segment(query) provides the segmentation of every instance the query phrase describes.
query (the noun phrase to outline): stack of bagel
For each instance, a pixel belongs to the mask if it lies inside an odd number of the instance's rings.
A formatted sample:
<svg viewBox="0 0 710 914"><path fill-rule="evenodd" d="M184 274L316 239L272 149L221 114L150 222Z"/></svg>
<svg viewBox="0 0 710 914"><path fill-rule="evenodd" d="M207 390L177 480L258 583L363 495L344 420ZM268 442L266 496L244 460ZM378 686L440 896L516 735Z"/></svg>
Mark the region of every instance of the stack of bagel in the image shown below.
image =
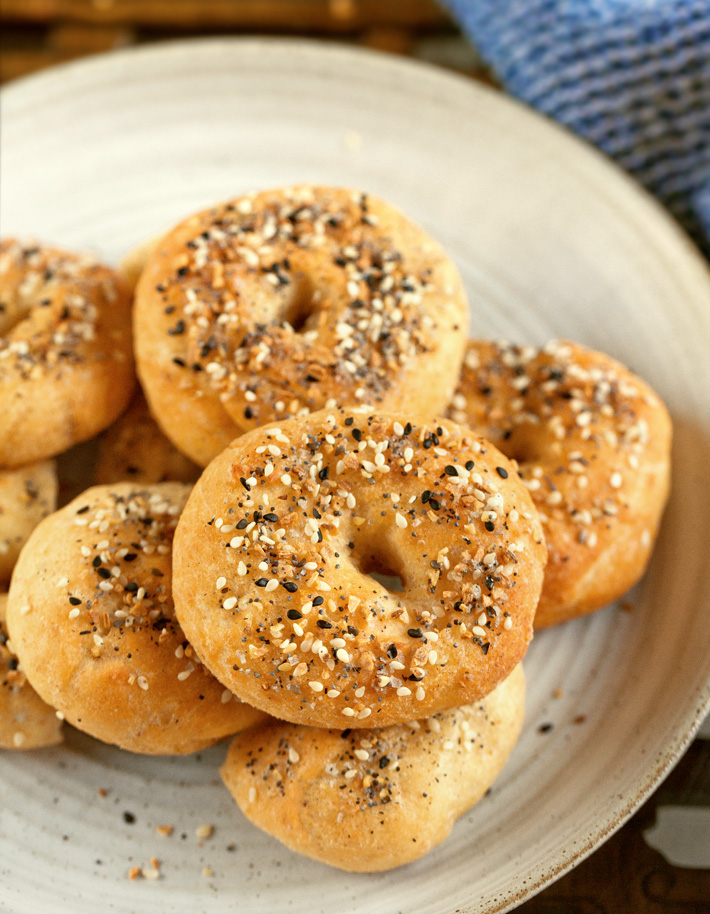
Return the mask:
<svg viewBox="0 0 710 914"><path fill-rule="evenodd" d="M196 214L128 258L118 273L81 256L10 240L0 245L0 590L12 574L8 598L0 596L0 745L18 749L56 744L62 720L128 751L156 754L188 753L232 735L222 778L246 817L294 850L345 870L380 871L417 859L445 838L457 817L485 794L516 744L525 715L522 661L535 629L558 624L609 604L639 580L649 560L668 493L671 426L666 409L651 387L608 356L565 340L534 347L468 338L469 310L460 275L442 247L393 207L367 193L340 188L303 186L252 193ZM57 511L54 457L96 436L95 465L83 491Z"/></svg>

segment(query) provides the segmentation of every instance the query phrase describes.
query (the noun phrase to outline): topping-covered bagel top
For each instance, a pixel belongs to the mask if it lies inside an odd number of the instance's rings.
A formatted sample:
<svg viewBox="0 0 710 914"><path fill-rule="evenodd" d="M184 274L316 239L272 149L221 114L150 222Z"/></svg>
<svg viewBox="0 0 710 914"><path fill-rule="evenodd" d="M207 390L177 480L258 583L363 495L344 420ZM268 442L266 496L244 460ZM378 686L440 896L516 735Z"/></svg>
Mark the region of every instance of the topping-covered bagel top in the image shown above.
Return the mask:
<svg viewBox="0 0 710 914"><path fill-rule="evenodd" d="M448 375L462 356L468 309L457 269L436 242L387 203L365 193L337 188L297 187L250 194L188 218L159 243L138 282L138 359L150 360L147 343L143 357L141 339L154 333L163 340L156 352L180 383L216 397L239 430L324 407L329 403L394 403L387 398L404 396L400 383L425 364L418 358L445 353L440 382L429 386L421 408L442 410L456 380ZM151 396L151 366L141 367Z"/></svg>
<svg viewBox="0 0 710 914"><path fill-rule="evenodd" d="M207 468L189 500L176 532L174 581L176 608L180 622L205 663L244 700L284 718L318 726L376 726L413 719L470 701L490 692L522 658L530 638L546 555L537 513L512 464L488 443L451 421L377 415L365 410L332 410L252 431L236 441Z"/></svg>

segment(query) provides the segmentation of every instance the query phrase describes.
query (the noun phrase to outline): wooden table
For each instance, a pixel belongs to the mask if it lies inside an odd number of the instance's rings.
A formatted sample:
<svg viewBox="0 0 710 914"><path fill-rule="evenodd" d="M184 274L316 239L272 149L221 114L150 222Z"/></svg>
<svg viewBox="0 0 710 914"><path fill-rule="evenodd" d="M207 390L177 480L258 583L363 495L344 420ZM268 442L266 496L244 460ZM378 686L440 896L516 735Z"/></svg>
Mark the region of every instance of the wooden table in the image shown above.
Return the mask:
<svg viewBox="0 0 710 914"><path fill-rule="evenodd" d="M431 0L2 0L0 7L0 81L4 82L61 62L123 46L181 37L220 34L274 34L330 38L434 62L495 85L495 78L446 14ZM705 809L710 823L710 738L698 739L658 791L623 828L577 868L518 909L526 914L706 914L710 911L710 869L676 867L650 846L643 834L653 826L660 809L693 807Z"/></svg>

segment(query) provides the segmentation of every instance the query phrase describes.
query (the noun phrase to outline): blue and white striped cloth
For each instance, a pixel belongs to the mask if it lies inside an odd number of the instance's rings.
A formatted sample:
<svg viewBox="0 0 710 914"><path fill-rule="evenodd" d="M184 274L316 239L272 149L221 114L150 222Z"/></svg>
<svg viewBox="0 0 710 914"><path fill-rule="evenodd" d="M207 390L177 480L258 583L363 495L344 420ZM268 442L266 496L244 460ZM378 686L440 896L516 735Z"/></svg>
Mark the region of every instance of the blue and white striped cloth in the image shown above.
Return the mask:
<svg viewBox="0 0 710 914"><path fill-rule="evenodd" d="M706 252L710 255L710 0L443 0L510 93L554 118L599 147L630 172L666 205Z"/></svg>

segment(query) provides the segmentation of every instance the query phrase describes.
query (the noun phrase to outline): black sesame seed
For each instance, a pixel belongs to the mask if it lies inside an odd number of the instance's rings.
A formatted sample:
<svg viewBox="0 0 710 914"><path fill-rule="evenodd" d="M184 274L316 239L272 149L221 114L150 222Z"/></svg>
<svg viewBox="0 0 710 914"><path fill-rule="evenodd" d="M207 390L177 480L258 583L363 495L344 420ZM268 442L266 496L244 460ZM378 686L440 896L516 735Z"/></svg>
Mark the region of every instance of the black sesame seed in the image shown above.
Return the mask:
<svg viewBox="0 0 710 914"><path fill-rule="evenodd" d="M111 572L107 568L101 567L97 567L97 572L102 579L107 579L111 577Z"/></svg>
<svg viewBox="0 0 710 914"><path fill-rule="evenodd" d="M184 360L178 357L174 357L172 360L174 364L175 364L180 367L185 367L186 364Z"/></svg>
<svg viewBox="0 0 710 914"><path fill-rule="evenodd" d="M288 593L295 593L298 589L297 583L290 581L286 582L282 582L282 585Z"/></svg>
<svg viewBox="0 0 710 914"><path fill-rule="evenodd" d="M182 277L188 274L189 272L189 266L185 266L180 268L177 271L177 275Z"/></svg>
<svg viewBox="0 0 710 914"><path fill-rule="evenodd" d="M134 824L136 820L135 814L127 811L123 813L123 818L126 823L130 824Z"/></svg>
<svg viewBox="0 0 710 914"><path fill-rule="evenodd" d="M244 417L249 420L253 418L254 414L252 409L251 406L247 406L244 411Z"/></svg>
<svg viewBox="0 0 710 914"><path fill-rule="evenodd" d="M508 478L508 472L505 468L498 466L497 468L496 466L496 471L500 477L504 479Z"/></svg>
<svg viewBox="0 0 710 914"><path fill-rule="evenodd" d="M452 465L448 465L444 468L444 472L449 476L457 476L458 474L456 468Z"/></svg>
<svg viewBox="0 0 710 914"><path fill-rule="evenodd" d="M440 503L437 499L431 498L430 497L429 502L429 503L432 509L436 511L440 510L441 505Z"/></svg>
<svg viewBox="0 0 710 914"><path fill-rule="evenodd" d="M544 723L538 727L538 732L543 734L551 731L554 725L551 723Z"/></svg>
<svg viewBox="0 0 710 914"><path fill-rule="evenodd" d="M316 624L319 628L326 629L330 629L333 627L331 623L324 619L318 619Z"/></svg>
<svg viewBox="0 0 710 914"><path fill-rule="evenodd" d="M359 630L355 627L351 625L347 625L347 630L351 635L356 636L359 634Z"/></svg>
<svg viewBox="0 0 710 914"><path fill-rule="evenodd" d="M432 494L430 490L426 490L421 494L421 499L422 503L427 503L431 497L431 493Z"/></svg>
<svg viewBox="0 0 710 914"><path fill-rule="evenodd" d="M390 759L386 756L382 756L379 760L379 768L382 769L387 768L390 763Z"/></svg>
<svg viewBox="0 0 710 914"><path fill-rule="evenodd" d="M423 637L421 629L416 628L408 629L408 633L409 637L414 638L421 638Z"/></svg>
<svg viewBox="0 0 710 914"><path fill-rule="evenodd" d="M356 428L352 430L352 437L358 442L362 441L362 432L358 429Z"/></svg>
<svg viewBox="0 0 710 914"><path fill-rule="evenodd" d="M390 659L394 659L397 655L397 646L393 643L387 648L387 654Z"/></svg>
<svg viewBox="0 0 710 914"><path fill-rule="evenodd" d="M495 527L494 523L490 521L486 521L484 525L486 530L489 532L494 532L495 528Z"/></svg>
<svg viewBox="0 0 710 914"><path fill-rule="evenodd" d="M316 519L320 519L322 516L321 514L316 507L313 507L313 515Z"/></svg>
<svg viewBox="0 0 710 914"><path fill-rule="evenodd" d="M279 516L274 513L263 514L263 519L270 522L278 522L278 517Z"/></svg>
<svg viewBox="0 0 710 914"><path fill-rule="evenodd" d="M487 655L488 652L490 647L490 644L491 643L487 642L481 645L482 654Z"/></svg>
<svg viewBox="0 0 710 914"><path fill-rule="evenodd" d="M256 586L260 587L264 587L268 584L268 579L262 577L262 578L256 580L255 582Z"/></svg>
<svg viewBox="0 0 710 914"><path fill-rule="evenodd" d="M249 522L247 518L242 518L236 525L236 529L240 530L245 529Z"/></svg>
<svg viewBox="0 0 710 914"><path fill-rule="evenodd" d="M18 659L12 657L7 660L7 666L9 670L17 670L19 663Z"/></svg>
<svg viewBox="0 0 710 914"><path fill-rule="evenodd" d="M329 472L329 467L325 466L327 467L322 468L318 474L320 480L325 480L328 478Z"/></svg>
<svg viewBox="0 0 710 914"><path fill-rule="evenodd" d="M323 597L319 595L314 598L312 602L313 602L313 607L322 605L324 601Z"/></svg>
<svg viewBox="0 0 710 914"><path fill-rule="evenodd" d="M69 602L72 606L76 606L81 604L82 601L78 598L72 596L70 597L69 598Z"/></svg>
<svg viewBox="0 0 710 914"><path fill-rule="evenodd" d="M473 470L475 465L473 460L466 461L465 468L469 471Z"/></svg>
<svg viewBox="0 0 710 914"><path fill-rule="evenodd" d="M139 588L138 589L138 584L135 582L129 582L129 583L125 585L125 591L131 593L136 592Z"/></svg>
<svg viewBox="0 0 710 914"><path fill-rule="evenodd" d="M137 554L135 553L128 553L123 557L125 562L129 562L129 563L133 561L137 558Z"/></svg>
<svg viewBox="0 0 710 914"><path fill-rule="evenodd" d="M412 431L412 426L410 422L407 422L404 429L404 434L406 435L410 435Z"/></svg>
<svg viewBox="0 0 710 914"><path fill-rule="evenodd" d="M75 512L79 515L86 513L89 509L89 505L86 505L79 509Z"/></svg>
<svg viewBox="0 0 710 914"><path fill-rule="evenodd" d="M169 335L180 335L184 333L185 329L185 323L183 320L179 320L174 327L168 329L167 331Z"/></svg>
<svg viewBox="0 0 710 914"><path fill-rule="evenodd" d="M495 585L495 579L493 575L486 575L484 580L487 587L489 591L492 590Z"/></svg>
<svg viewBox="0 0 710 914"><path fill-rule="evenodd" d="M98 567L102 564L100 556L95 556L92 562L93 567Z"/></svg>
<svg viewBox="0 0 710 914"><path fill-rule="evenodd" d="M354 422L354 418L352 417L348 417L344 420L344 424L347 426L351 426Z"/></svg>
<svg viewBox="0 0 710 914"><path fill-rule="evenodd" d="M292 620L297 620L302 618L302 614L297 610L291 609L287 611L287 617Z"/></svg>

